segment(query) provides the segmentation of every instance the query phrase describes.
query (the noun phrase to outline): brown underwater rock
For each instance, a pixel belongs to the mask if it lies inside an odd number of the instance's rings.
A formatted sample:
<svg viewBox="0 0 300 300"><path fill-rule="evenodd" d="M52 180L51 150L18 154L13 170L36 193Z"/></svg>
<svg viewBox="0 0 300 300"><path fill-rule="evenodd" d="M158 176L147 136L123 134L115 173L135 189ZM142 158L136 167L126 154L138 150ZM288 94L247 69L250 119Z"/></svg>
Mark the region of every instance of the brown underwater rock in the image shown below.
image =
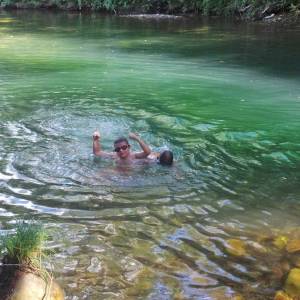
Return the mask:
<svg viewBox="0 0 300 300"><path fill-rule="evenodd" d="M299 239L295 239L290 241L289 241L286 246L286 248L287 252L292 253L300 251L300 241Z"/></svg>
<svg viewBox="0 0 300 300"><path fill-rule="evenodd" d="M244 241L237 239L228 239L226 242L226 251L230 254L234 256L246 256L247 254L246 249L246 245Z"/></svg>

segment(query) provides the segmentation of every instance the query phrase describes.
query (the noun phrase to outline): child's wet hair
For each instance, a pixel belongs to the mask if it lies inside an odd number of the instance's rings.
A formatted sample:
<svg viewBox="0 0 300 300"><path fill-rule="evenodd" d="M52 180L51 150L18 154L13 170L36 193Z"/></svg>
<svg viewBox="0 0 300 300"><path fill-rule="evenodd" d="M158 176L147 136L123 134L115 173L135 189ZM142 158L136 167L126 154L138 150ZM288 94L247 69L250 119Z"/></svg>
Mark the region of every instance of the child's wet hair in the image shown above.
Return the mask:
<svg viewBox="0 0 300 300"><path fill-rule="evenodd" d="M124 137L120 137L114 141L114 145L119 144L117 143L125 142L129 145L128 139Z"/></svg>
<svg viewBox="0 0 300 300"><path fill-rule="evenodd" d="M172 151L168 150L164 150L163 153L162 151L159 157L159 162L161 165L165 165L169 166L172 165L173 161L173 155Z"/></svg>

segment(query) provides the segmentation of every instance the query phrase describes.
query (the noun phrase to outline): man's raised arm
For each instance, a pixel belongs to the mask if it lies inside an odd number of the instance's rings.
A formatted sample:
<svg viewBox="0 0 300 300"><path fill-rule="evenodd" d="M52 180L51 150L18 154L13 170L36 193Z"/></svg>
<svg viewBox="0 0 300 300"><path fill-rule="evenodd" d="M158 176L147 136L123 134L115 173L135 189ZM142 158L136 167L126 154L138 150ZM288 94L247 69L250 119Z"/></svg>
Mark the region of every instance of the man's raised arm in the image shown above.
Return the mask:
<svg viewBox="0 0 300 300"><path fill-rule="evenodd" d="M133 133L129 133L129 138L138 142L143 151L144 152L135 153L135 158L139 159L146 158L151 152L151 150L149 146L137 135Z"/></svg>
<svg viewBox="0 0 300 300"><path fill-rule="evenodd" d="M99 156L101 156L101 150L100 139L100 135L99 131L96 130L93 134L93 151L94 155Z"/></svg>
<svg viewBox="0 0 300 300"><path fill-rule="evenodd" d="M96 130L93 134L93 152L95 156L98 156L106 158L113 158L115 157L115 153L110 152L106 152L102 151L101 145L100 142L100 138L101 138L100 134L98 130Z"/></svg>

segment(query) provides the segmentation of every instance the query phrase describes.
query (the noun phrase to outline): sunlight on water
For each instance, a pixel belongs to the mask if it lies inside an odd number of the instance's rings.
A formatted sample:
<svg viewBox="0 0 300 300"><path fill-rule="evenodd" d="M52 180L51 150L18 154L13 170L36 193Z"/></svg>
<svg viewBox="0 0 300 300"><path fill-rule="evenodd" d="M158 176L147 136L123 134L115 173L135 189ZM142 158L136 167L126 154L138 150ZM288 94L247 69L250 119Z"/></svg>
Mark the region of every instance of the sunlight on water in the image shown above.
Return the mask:
<svg viewBox="0 0 300 300"><path fill-rule="evenodd" d="M299 72L299 31L275 29L255 24L234 24L229 22L194 20L141 20L95 15L36 13L2 13L0 17L0 106L1 112L0 135L0 219L2 232L7 231L15 218L26 217L40 219L50 231L49 248L54 250L55 276L65 289L67 299L231 299L242 295L246 299L273 299L276 291L282 288L289 270L298 264L297 242L300 238L299 223L300 103ZM137 131L155 152L168 148L174 151L175 163L172 168L141 162L121 168L114 162L93 157L91 135L97 129L101 130L103 150L112 151L115 138ZM133 151L139 151L138 145L132 141Z"/></svg>

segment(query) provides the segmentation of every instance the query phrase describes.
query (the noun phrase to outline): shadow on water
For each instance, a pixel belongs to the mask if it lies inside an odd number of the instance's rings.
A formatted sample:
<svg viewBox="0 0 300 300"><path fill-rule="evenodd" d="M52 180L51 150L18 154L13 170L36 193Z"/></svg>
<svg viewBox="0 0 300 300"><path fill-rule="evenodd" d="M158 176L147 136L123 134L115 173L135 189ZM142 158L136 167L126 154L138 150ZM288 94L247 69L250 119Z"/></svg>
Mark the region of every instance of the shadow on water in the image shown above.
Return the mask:
<svg viewBox="0 0 300 300"><path fill-rule="evenodd" d="M5 32L15 34L35 34L52 36L56 39L64 39L81 38L84 43L96 38L104 43L98 46L130 54L159 55L168 53L168 57L176 57L186 59L204 59L210 62L215 62L218 67L226 66L251 69L277 77L298 78L300 71L299 43L300 29L299 25L281 24L241 23L237 21L212 19L201 19L184 17L177 19L140 19L94 14L60 13L34 12L10 12L2 13L2 17L11 18L12 24L7 28L4 23ZM43 64L41 60L39 66L43 69ZM77 62L81 68L84 65ZM45 61L47 69L49 63Z"/></svg>

